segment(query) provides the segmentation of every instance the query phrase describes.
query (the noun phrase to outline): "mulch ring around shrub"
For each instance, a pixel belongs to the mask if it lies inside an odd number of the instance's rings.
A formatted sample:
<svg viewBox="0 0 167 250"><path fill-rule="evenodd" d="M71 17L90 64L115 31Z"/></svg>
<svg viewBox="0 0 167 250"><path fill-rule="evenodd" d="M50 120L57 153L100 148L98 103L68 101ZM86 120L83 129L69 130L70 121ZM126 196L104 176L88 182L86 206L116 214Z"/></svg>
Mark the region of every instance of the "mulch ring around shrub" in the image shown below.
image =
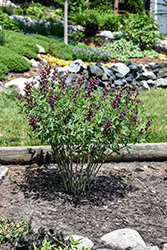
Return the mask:
<svg viewBox="0 0 167 250"><path fill-rule="evenodd" d="M11 213L14 213L13 219L18 223L22 217L28 221L31 215L33 216L32 225L35 232L42 226L48 229L53 228L58 232L62 231L65 236L75 234L87 237L95 243L93 249L102 248L112 248L101 243L100 237L107 233L117 229L126 228L131 228L137 230L147 244L157 246L161 248L163 243L167 243L167 169L166 162L122 162L118 163L104 163L91 190L88 194L75 196L67 194L64 189L61 177L56 164L49 164L39 165L35 164L29 165L10 165L6 166L9 170L7 175L0 186L0 218L12 217ZM4 245L0 249L6 249Z"/></svg>

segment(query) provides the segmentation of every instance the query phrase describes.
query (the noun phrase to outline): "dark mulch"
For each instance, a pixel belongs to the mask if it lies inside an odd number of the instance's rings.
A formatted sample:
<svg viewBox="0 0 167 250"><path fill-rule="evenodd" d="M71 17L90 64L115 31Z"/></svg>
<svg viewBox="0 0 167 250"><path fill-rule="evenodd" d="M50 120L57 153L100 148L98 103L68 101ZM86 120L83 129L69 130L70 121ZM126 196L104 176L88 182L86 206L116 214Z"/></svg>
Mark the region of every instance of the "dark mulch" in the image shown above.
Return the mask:
<svg viewBox="0 0 167 250"><path fill-rule="evenodd" d="M32 225L35 231L42 225L47 229L52 228L62 231L64 235L77 234L82 236L86 236L95 243L94 249L105 247L100 241L100 237L107 233L117 229L126 228L131 228L137 230L143 238L147 244L161 247L163 243L167 243L167 167L165 162L132 162L130 163L107 163L103 165L98 175L96 183L88 195L79 195L74 197L66 193L63 187L61 177L58 172L56 164L52 164L39 166L36 164L23 166L17 165L12 165L8 166L9 172L0 186L0 215L2 218L11 217L11 213L14 213L14 218L16 222L20 221L20 217L29 220L29 216L33 216Z"/></svg>

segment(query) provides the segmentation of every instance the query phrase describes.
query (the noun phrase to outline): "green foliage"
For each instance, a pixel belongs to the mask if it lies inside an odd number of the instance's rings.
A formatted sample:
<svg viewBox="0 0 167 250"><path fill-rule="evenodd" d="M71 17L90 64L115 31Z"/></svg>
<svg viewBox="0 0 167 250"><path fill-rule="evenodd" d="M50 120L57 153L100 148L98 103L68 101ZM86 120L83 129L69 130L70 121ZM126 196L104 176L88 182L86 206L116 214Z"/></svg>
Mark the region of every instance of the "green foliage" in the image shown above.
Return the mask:
<svg viewBox="0 0 167 250"><path fill-rule="evenodd" d="M83 1L77 0L68 0L68 6L69 12L69 16L73 13L78 12L82 12L86 9L88 9L90 5L90 1L88 0L81 0ZM64 6L64 0L53 0L56 2L63 6Z"/></svg>
<svg viewBox="0 0 167 250"><path fill-rule="evenodd" d="M92 9L86 10L83 12L79 12L75 13L72 17L72 19L76 24L86 26L86 22L94 23L94 24L98 25L101 29L115 31L119 30L121 23L121 19L120 15L116 15L112 9L108 8L108 10L98 9Z"/></svg>
<svg viewBox="0 0 167 250"><path fill-rule="evenodd" d="M157 57L160 55L154 50L147 50L141 51L141 49L136 45L134 45L132 41L128 41L125 39L121 38L113 43L106 43L101 46L100 50L109 51L111 54L112 52L112 58L117 60L120 61L124 61L122 62L128 61L129 58L141 58L145 56L151 55L155 57Z"/></svg>
<svg viewBox="0 0 167 250"><path fill-rule="evenodd" d="M158 27L158 23L157 22L152 16L145 13L141 14L143 15L135 14L129 14L129 16L128 17L124 19L124 25L122 29L122 35L119 36L129 41L131 41L136 45L137 45L143 50L152 48L155 45L156 41Z"/></svg>
<svg viewBox="0 0 167 250"><path fill-rule="evenodd" d="M41 23L37 23L29 25L24 22L20 20L18 22L19 29L25 31L23 32L30 34L28 33L38 34L46 36L50 36L48 35L62 37L64 36L64 27L62 23L54 22L50 22L50 24Z"/></svg>
<svg viewBox="0 0 167 250"><path fill-rule="evenodd" d="M64 25L61 23L50 23L49 32L50 35L53 36L57 36L61 38L64 37Z"/></svg>
<svg viewBox="0 0 167 250"><path fill-rule="evenodd" d="M8 218L4 220L0 218L0 244L6 244L10 245L10 249L19 249L40 250L38 249L45 250L50 250L54 249L65 250L70 250L74 249L77 244L79 244L79 241L75 241L71 236L68 240L65 240L63 235L60 231L60 233L56 233L53 229L49 229L49 231L46 231L46 229L41 227L39 228L37 233L34 232L32 227L31 224L32 218L31 216L29 222L23 219L18 223L15 223L13 219Z"/></svg>
<svg viewBox="0 0 167 250"><path fill-rule="evenodd" d="M20 95L18 97L21 110L29 120L29 125L33 127L34 135L39 137L42 142L46 142L51 145L55 155L56 161L60 170L66 191L73 194L85 192L91 188L92 182L95 178L99 169L107 156L114 152L119 153L121 147L127 147L128 142L135 143L140 142L147 136L148 128L151 124L151 120L146 121L146 117L142 115L143 111L140 100L138 98L138 92L132 92L128 90L118 89L113 90L109 89L109 84L101 95L96 89L98 85L98 80L94 79L90 79L86 87L85 84L85 78L79 79L76 85L70 86L66 85L66 78L62 78L58 77L56 69L50 77L51 68L47 67L40 76L39 85L39 89L34 88L32 83L26 84L24 96ZM73 160L76 153L79 156L73 166ZM112 151L105 151L109 149Z"/></svg>
<svg viewBox="0 0 167 250"><path fill-rule="evenodd" d="M26 11L26 14L29 15L34 15L38 17L38 18L42 18L43 15L46 11L46 7L39 3L32 3L28 8Z"/></svg>
<svg viewBox="0 0 167 250"><path fill-rule="evenodd" d="M79 31L75 32L77 33L72 33L69 37L69 39L75 41L73 42L77 42L81 41L81 39L85 36L83 32Z"/></svg>
<svg viewBox="0 0 167 250"><path fill-rule="evenodd" d="M7 15L1 11L0 12L0 24L4 29L11 30L18 30L18 23L12 19Z"/></svg>
<svg viewBox="0 0 167 250"><path fill-rule="evenodd" d="M134 0L136 1L132 0L124 0L124 2L126 9L129 13L135 13L142 14L143 8L143 4L142 0Z"/></svg>
<svg viewBox="0 0 167 250"><path fill-rule="evenodd" d="M3 29L1 29L0 32L0 46L4 46L6 42L5 33Z"/></svg>
<svg viewBox="0 0 167 250"><path fill-rule="evenodd" d="M100 27L105 30L108 30L114 32L112 31L116 31L120 30L120 26L121 24L120 19L120 15L117 15L113 12L115 11L113 11L105 13L102 15Z"/></svg>
<svg viewBox="0 0 167 250"><path fill-rule="evenodd" d="M4 79L4 78L9 71L9 70L1 61L0 66L0 80Z"/></svg>
<svg viewBox="0 0 167 250"><path fill-rule="evenodd" d="M84 12L85 18L84 22L82 21L83 23L82 24L80 23L82 25L86 25L86 21L89 21L90 23L94 23L98 25L100 25L101 18L100 13L96 10L92 10L88 9L90 10L85 10Z"/></svg>
<svg viewBox="0 0 167 250"><path fill-rule="evenodd" d="M167 141L167 115L166 111L167 99L167 89L152 89L149 91L145 91L141 92L141 97L143 101L144 105L147 109L146 114L149 119L150 117L153 119L153 123L151 127L150 128L150 133L148 142L151 143L162 143L162 142L166 143ZM154 102L154 106L153 104Z"/></svg>
<svg viewBox="0 0 167 250"><path fill-rule="evenodd" d="M37 54L39 49L36 45L35 43L26 41L26 40L22 41L18 42L20 43L16 43L15 41L8 43L6 47L20 55L24 56L30 59L32 58L37 59Z"/></svg>
<svg viewBox="0 0 167 250"><path fill-rule="evenodd" d="M7 48L0 47L0 63L2 63L7 67L9 71L22 72L23 72L30 68L31 66L31 64L25 59L20 55Z"/></svg>
<svg viewBox="0 0 167 250"><path fill-rule="evenodd" d="M8 6L0 6L0 12L1 10L4 14L5 13L10 16L13 14L14 14L13 7L10 5L6 5Z"/></svg>
<svg viewBox="0 0 167 250"><path fill-rule="evenodd" d="M100 9L106 10L110 7L111 3L111 1L109 0L90 0L90 8L93 9L97 8L97 6L99 10Z"/></svg>

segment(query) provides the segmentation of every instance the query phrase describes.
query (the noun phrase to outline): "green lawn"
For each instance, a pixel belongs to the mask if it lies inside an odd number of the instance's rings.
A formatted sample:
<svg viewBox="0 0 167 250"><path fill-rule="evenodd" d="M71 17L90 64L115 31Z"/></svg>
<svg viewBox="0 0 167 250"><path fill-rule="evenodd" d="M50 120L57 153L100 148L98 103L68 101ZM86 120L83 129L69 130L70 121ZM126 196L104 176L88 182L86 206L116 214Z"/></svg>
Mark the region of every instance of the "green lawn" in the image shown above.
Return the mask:
<svg viewBox="0 0 167 250"><path fill-rule="evenodd" d="M144 103L144 107L145 107L147 112L145 113L149 116L148 117L153 119L153 123L151 126L151 131L150 135L149 140L150 143L163 142L167 142L167 95L167 89L156 89L149 91L145 91L141 92L140 98L142 99Z"/></svg>

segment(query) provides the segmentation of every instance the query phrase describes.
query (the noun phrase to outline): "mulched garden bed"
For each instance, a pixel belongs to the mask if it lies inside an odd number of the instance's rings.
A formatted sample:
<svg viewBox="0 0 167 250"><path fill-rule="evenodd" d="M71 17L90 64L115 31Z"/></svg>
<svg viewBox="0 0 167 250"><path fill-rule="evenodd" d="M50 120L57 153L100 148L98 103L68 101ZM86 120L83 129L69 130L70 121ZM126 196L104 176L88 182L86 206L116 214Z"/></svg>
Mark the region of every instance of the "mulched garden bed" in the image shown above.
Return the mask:
<svg viewBox="0 0 167 250"><path fill-rule="evenodd" d="M57 168L56 164L49 164L39 165L35 164L22 166L20 165L8 165L9 172L0 186L0 218L12 217L11 213L14 213L13 218L18 223L22 217L29 221L30 216L33 216L32 225L35 231L42 226L47 229L52 228L57 229L58 232L62 231L64 235L79 234L77 235L86 236L96 244L92 249L103 248L112 248L104 245L100 241L100 237L107 233L117 229L126 228L131 228L137 230L145 241L147 245L156 245L161 248L164 243L167 243L167 167L166 162L122 162L118 163L105 163L98 174L97 181L91 191L86 195L71 196L66 193L62 184L62 180ZM1 245L0 249L4 249Z"/></svg>

